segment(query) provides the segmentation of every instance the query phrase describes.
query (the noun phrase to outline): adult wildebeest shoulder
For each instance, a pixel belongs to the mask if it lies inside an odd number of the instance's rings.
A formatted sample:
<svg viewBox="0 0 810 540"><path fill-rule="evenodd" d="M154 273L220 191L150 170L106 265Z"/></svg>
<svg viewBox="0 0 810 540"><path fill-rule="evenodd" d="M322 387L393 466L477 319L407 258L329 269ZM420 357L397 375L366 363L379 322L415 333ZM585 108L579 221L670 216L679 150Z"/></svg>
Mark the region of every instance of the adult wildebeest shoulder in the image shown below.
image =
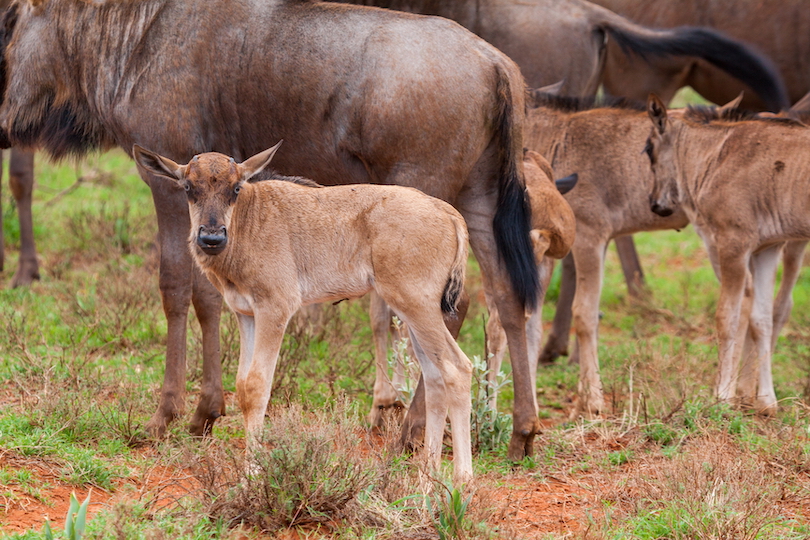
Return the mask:
<svg viewBox="0 0 810 540"><path fill-rule="evenodd" d="M284 331L291 317L302 305L360 297L373 289L408 325L415 353L421 366L426 390L427 416L425 440L429 464L438 469L446 416L453 427L454 478L457 485L472 478L470 437L471 387L472 366L443 323L443 313L454 313L463 287L468 248L466 227L462 216L448 204L409 187L371 185L316 187L298 185L283 177L253 184L249 181L267 166L281 143L240 163L219 153L201 153L184 166L137 146L132 151L139 166L157 176L171 179L186 191L192 227L189 245L195 261L223 296L239 320L240 356L236 384L237 395L245 421L249 448L255 448L261 432Z"/></svg>
<svg viewBox="0 0 810 540"><path fill-rule="evenodd" d="M538 287L536 266L529 234L530 218L522 171L524 88L518 67L499 51L452 22L369 8L293 0L250 1L246 0L38 1L16 0L3 19L5 92L0 119L8 143L42 147L56 158L117 145L129 150L136 142L180 162L205 151L217 151L242 160L283 138L288 146L275 164L280 173L302 174L318 182L391 183L414 187L454 204L468 223L471 246L483 270L485 286L495 296L508 338L515 380L514 428L509 457L519 458L530 451L537 424L525 342L524 306L534 307ZM158 435L183 408L187 310L193 301L203 329L203 384L191 430L203 434L224 411L218 332L221 298L195 268L185 245L190 221L184 192L147 176L157 211L161 248L160 289L168 322L167 367L159 408L148 425Z"/></svg>

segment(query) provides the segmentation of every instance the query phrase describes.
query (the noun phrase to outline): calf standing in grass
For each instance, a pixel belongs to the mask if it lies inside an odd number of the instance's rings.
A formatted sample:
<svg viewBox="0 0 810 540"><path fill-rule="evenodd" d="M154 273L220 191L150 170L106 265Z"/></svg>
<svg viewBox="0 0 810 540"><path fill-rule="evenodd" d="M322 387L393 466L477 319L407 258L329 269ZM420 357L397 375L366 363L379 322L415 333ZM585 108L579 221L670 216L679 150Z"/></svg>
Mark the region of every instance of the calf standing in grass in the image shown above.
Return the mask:
<svg viewBox="0 0 810 540"><path fill-rule="evenodd" d="M681 116L668 114L666 106L654 95L649 98L647 109L652 124L646 148L654 178L649 202L651 210L660 216L671 215L675 207L682 208L706 245L710 260L721 285L716 317L719 346L719 371L715 392L720 399L730 400L735 397L738 383L736 369L743 343L744 324L747 319L754 359L746 357L740 388L743 400L752 403L760 413L774 413L777 405L771 373L771 349L773 345L774 322L772 297L779 254L787 241L790 258L795 261L810 238L810 216L806 210L810 197L810 163L806 157L810 142L810 132L805 125L787 118L765 118L706 108L690 108ZM786 275L778 301L787 307L777 311L776 324L781 324L789 311L789 289L795 283L797 266L794 262ZM746 296L750 297L750 314L746 318L747 305Z"/></svg>
<svg viewBox="0 0 810 540"><path fill-rule="evenodd" d="M463 286L469 238L463 217L450 205L412 188L371 185L352 185L319 188L299 185L283 177L255 183L248 182L269 164L279 144L239 164L221 153L199 154L184 166L135 145L133 153L138 164L146 172L174 180L187 192L191 221L190 246L194 259L237 316L240 332L240 358L236 383L237 397L244 416L249 445L254 447L260 434L284 331L290 318L303 305L362 296L373 289L407 323L425 381L427 410L425 444L431 466L438 466L446 416L451 419L456 483L471 479L470 412L471 363L445 327L442 314L454 311Z"/></svg>

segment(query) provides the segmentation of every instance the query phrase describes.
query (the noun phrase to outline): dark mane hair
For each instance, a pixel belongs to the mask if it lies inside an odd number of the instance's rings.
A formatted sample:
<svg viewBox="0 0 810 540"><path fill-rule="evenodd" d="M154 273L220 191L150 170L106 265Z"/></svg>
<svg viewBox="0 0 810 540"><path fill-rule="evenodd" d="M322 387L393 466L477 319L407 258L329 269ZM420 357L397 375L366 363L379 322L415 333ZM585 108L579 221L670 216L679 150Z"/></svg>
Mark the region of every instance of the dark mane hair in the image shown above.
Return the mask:
<svg viewBox="0 0 810 540"><path fill-rule="evenodd" d="M318 188L323 187L323 186L310 179L298 176L289 176L281 175L273 171L269 171L265 169L254 176L247 182L252 183L256 183L270 180L283 181L309 187Z"/></svg>
<svg viewBox="0 0 810 540"><path fill-rule="evenodd" d="M684 115L684 119L697 123L705 124L709 124L713 122L726 122L730 123L748 121L756 121L776 123L784 125L806 126L798 118L791 116L764 116L752 111L735 108L725 109L716 106L696 105L689 105L686 109Z"/></svg>
<svg viewBox="0 0 810 540"><path fill-rule="evenodd" d="M562 96L551 94L535 89L528 89L526 93L526 103L529 108L545 107L564 112L579 112L602 108L629 110L642 112L646 110L645 104L635 100L619 97L606 96L598 97L589 96L581 97Z"/></svg>

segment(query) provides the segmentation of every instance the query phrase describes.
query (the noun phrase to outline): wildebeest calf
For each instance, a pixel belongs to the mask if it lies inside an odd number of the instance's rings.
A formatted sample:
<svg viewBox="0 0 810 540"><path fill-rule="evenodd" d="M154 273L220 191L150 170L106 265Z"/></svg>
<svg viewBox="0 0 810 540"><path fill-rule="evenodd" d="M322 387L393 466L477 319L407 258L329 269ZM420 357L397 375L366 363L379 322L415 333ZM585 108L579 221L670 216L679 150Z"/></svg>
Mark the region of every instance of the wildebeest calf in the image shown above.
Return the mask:
<svg viewBox="0 0 810 540"><path fill-rule="evenodd" d="M469 238L464 220L452 206L410 187L362 185L315 188L285 181L248 182L269 164L279 144L239 164L221 153L199 154L184 166L135 145L132 153L143 170L174 180L187 191L191 222L190 246L195 261L220 292L237 317L240 331L240 358L236 382L237 396L245 421L249 447L255 446L260 434L284 331L290 318L302 305L362 296L373 289L407 323L426 384L427 421L425 443L431 465L438 466L446 416L450 418L453 433L454 475L457 484L471 479L470 414L471 363L445 327L441 313L454 311L463 286Z"/></svg>

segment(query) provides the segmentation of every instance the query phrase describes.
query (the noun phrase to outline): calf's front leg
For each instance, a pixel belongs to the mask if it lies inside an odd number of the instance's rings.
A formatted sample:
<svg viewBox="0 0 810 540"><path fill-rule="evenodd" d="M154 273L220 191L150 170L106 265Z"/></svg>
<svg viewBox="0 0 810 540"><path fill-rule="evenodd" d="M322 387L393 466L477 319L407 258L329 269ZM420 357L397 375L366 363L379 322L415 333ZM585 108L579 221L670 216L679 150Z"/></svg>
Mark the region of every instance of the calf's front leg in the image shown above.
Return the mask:
<svg viewBox="0 0 810 540"><path fill-rule="evenodd" d="M288 313L272 309L255 309L253 317L242 315L238 316L240 331L240 358L236 381L237 399L241 409L245 424L247 451L253 451L258 447L261 437L265 413L270 398L275 370L287 323L295 310Z"/></svg>

